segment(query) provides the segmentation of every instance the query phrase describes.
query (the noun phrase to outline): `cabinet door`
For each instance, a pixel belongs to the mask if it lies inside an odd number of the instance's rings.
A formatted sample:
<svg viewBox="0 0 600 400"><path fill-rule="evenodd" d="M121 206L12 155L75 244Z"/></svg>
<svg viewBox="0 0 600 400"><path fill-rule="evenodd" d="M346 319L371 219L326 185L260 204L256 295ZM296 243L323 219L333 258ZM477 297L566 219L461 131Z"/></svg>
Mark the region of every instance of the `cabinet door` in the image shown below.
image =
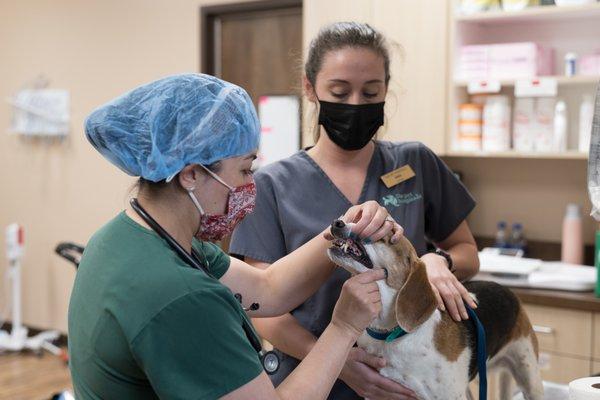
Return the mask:
<svg viewBox="0 0 600 400"><path fill-rule="evenodd" d="M596 375L600 374L600 362L598 361L593 361L592 364L590 374L592 375Z"/></svg>
<svg viewBox="0 0 600 400"><path fill-rule="evenodd" d="M541 351L540 356L541 374L543 380L563 384L567 384L572 381L579 378L590 376L590 360L587 359L558 355Z"/></svg>
<svg viewBox="0 0 600 400"><path fill-rule="evenodd" d="M488 371L487 380L487 388L488 400L501 400L499 390L500 373L497 371ZM474 398L478 398L479 388L479 380L477 376L469 385L469 389Z"/></svg>
<svg viewBox="0 0 600 400"><path fill-rule="evenodd" d="M392 43L392 57L390 92L386 104L387 128L382 138L392 140L415 140L423 142L439 154L443 153L445 144L447 71L448 63L447 59L449 7L447 0L373 0L372 19L374 26L382 31Z"/></svg>
<svg viewBox="0 0 600 400"><path fill-rule="evenodd" d="M592 313L588 312L533 305L524 305L525 309L536 332L541 350L566 355L570 355L588 359L591 359L592 349Z"/></svg>
<svg viewBox="0 0 600 400"><path fill-rule="evenodd" d="M592 346L593 348L593 357L598 361L600 361L600 313L594 313L594 333ZM598 372L600 372L600 369L598 369Z"/></svg>

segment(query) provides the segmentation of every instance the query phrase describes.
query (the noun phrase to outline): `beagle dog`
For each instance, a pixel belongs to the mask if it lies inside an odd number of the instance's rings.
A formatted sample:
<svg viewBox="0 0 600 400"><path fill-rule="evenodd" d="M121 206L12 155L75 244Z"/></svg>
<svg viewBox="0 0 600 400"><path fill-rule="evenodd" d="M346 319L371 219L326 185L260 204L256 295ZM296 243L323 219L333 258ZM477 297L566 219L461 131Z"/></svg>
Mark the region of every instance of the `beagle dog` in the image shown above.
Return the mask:
<svg viewBox="0 0 600 400"><path fill-rule="evenodd" d="M350 228L339 219L332 226L331 232L335 239L327 254L334 263L355 274L376 268L385 268L388 273L386 280L378 281L382 304L382 311L358 340L358 345L369 353L386 359L386 366L380 370L381 374L413 390L419 398L429 400L471 399L468 384L477 376L476 349L476 329L470 319L459 322L454 321L449 314L438 309L436 298L428 279L425 265L418 257L411 243L404 236L395 244L390 243L389 236L372 244L349 239ZM483 326L486 334L487 360L488 371L499 367L505 371L500 390L502 400L511 399L509 373L513 377L527 400L542 400L543 391L538 362L538 343L530 322L518 299L510 290L492 282L472 281L464 284L478 305L475 311Z"/></svg>

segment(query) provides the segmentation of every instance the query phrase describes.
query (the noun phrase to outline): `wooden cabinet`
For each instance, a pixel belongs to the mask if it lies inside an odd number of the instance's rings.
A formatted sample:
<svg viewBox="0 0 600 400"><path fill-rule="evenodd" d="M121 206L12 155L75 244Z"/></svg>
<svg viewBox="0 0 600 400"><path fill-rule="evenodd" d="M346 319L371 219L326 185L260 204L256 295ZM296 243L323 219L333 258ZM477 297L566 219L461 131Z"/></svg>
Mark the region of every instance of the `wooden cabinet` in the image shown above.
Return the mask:
<svg viewBox="0 0 600 400"><path fill-rule="evenodd" d="M600 361L593 361L592 363L591 370L591 374L593 375L600 374Z"/></svg>
<svg viewBox="0 0 600 400"><path fill-rule="evenodd" d="M449 2L445 0L363 0L357 1L335 0L322 1L318 0L303 0L304 15L303 30L304 53L305 57L311 39L315 37L319 29L326 24L338 21L355 21L368 23L384 33L390 43L391 55L391 79L388 96L386 100L386 128L380 138L388 140L414 140L423 142L440 155L445 149L446 114L447 62L447 35L449 12ZM311 130L315 126L314 108L305 103L303 144L312 143Z"/></svg>
<svg viewBox="0 0 600 400"><path fill-rule="evenodd" d="M592 313L588 312L550 307L530 305L525 305L525 308L536 333L541 350L559 354L577 356L583 357L589 359L592 353Z"/></svg>
<svg viewBox="0 0 600 400"><path fill-rule="evenodd" d="M541 350L539 360L541 368L542 380L563 384L567 384L576 379L590 375L590 358L580 358L572 356L567 356L559 355Z"/></svg>
<svg viewBox="0 0 600 400"><path fill-rule="evenodd" d="M590 375L592 368L592 352L593 322L594 316L592 312L536 305L524 304L525 308L536 333L539 342L540 354L539 360L543 379L552 382L566 384L575 379Z"/></svg>
<svg viewBox="0 0 600 400"><path fill-rule="evenodd" d="M594 322L593 327L593 341L592 345L593 351L593 358L600 362L600 313L595 313L593 319ZM600 371L600 369L597 370Z"/></svg>

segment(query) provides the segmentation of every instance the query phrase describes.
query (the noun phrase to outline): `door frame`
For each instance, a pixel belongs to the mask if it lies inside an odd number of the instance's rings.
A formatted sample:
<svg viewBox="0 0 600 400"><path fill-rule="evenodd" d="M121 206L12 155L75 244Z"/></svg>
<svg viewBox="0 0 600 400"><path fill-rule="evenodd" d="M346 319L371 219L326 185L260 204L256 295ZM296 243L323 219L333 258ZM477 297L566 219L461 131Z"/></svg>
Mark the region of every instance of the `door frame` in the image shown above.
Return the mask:
<svg viewBox="0 0 600 400"><path fill-rule="evenodd" d="M215 41L214 34L215 22L220 15L247 12L277 10L296 8L302 8L302 0L261 0L259 1L252 1L204 6L200 6L200 25L199 23L201 41L200 46L200 72L212 75L215 75L215 61L214 57L215 51Z"/></svg>

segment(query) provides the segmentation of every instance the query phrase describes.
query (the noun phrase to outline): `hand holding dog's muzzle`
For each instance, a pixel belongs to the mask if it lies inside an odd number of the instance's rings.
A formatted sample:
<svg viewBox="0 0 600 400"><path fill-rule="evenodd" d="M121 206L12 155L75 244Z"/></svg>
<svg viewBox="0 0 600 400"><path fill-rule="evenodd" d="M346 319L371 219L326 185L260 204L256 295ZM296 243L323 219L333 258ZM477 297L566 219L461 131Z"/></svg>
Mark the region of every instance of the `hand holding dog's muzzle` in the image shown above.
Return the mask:
<svg viewBox="0 0 600 400"><path fill-rule="evenodd" d="M404 232L402 227L394 221L385 208L381 206L375 201L369 201L362 204L351 207L346 213L337 220L333 222L330 228L323 236L328 240L350 238L356 240L362 240L366 242L375 242L392 233L391 242L396 243Z"/></svg>

